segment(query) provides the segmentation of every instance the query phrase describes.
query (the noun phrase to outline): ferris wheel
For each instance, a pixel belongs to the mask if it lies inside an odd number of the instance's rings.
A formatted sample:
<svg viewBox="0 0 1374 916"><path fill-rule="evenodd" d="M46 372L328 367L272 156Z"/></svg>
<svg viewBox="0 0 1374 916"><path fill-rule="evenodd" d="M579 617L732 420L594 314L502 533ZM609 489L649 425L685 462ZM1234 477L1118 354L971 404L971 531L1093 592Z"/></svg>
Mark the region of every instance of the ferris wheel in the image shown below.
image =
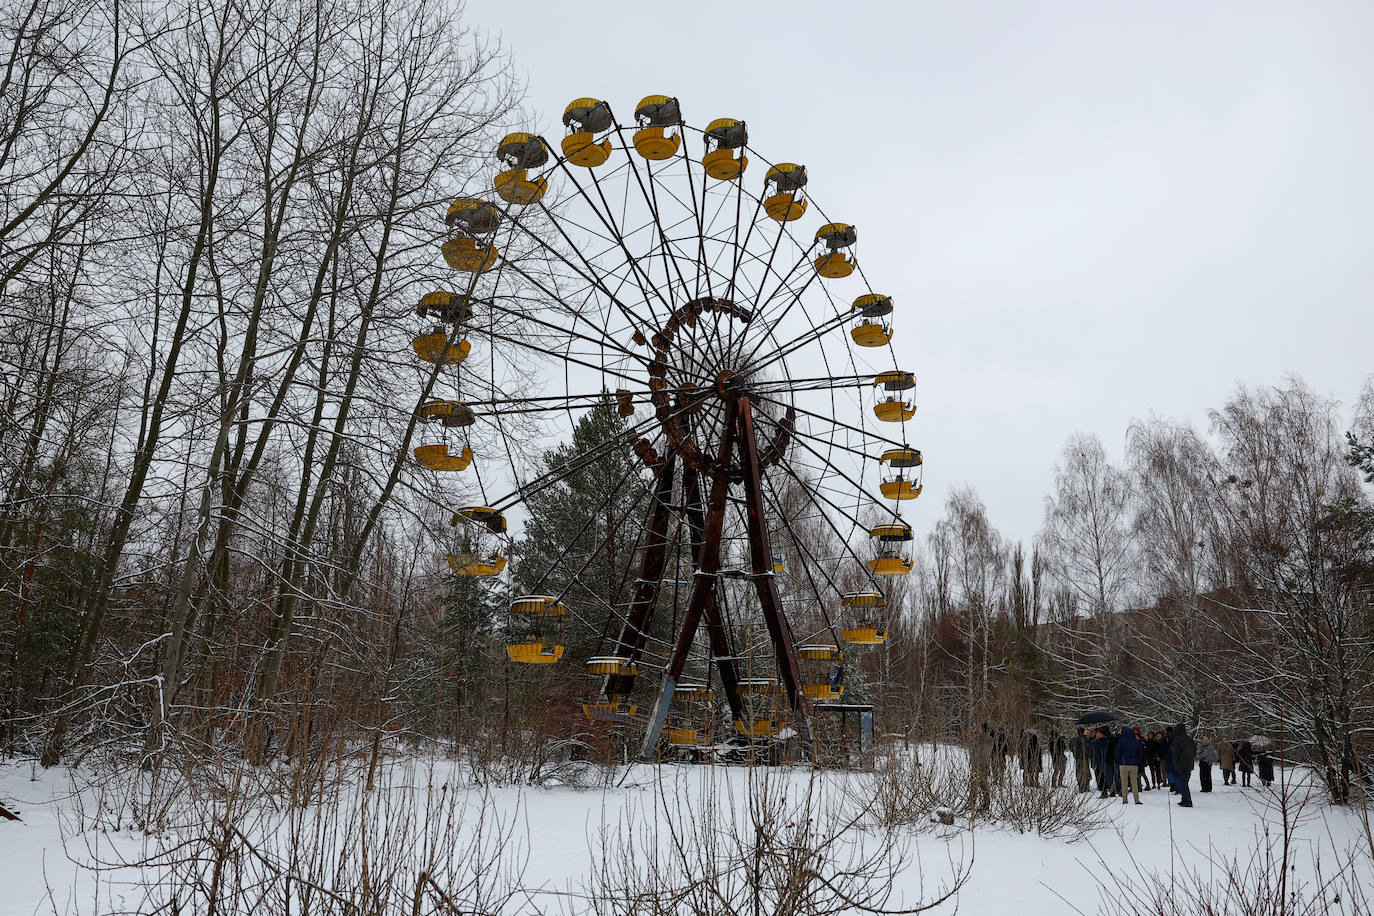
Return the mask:
<svg viewBox="0 0 1374 916"><path fill-rule="evenodd" d="M535 590L509 600L506 653L511 665L561 665L588 678L583 711L588 719L639 723L645 755L663 746L700 747L720 740L722 727L754 741L792 732L809 745L813 705L837 702L845 691L844 653L885 642L888 580L909 573L912 531L899 510L921 493L922 453L908 443L916 380L893 356L895 298L871 285L856 255L859 230L823 212L803 164L762 160L743 120L719 117L700 129L686 123L678 98L658 95L643 98L624 122L603 99L577 98L562 113L566 135L555 141L530 133L511 133L497 145L491 195L452 201L442 252L455 280L421 298L414 352L433 372L415 420L414 460L429 473L471 475L482 503L457 508L451 569L460 576L510 579L513 571ZM511 531L518 520L529 533L548 523L541 499L559 487L573 494L578 517L559 519L561 538L536 555L511 556ZM570 452L543 459L530 443L595 411L605 420ZM627 570L616 582L589 572L618 563ZM573 629L587 648L582 658L567 653Z"/></svg>

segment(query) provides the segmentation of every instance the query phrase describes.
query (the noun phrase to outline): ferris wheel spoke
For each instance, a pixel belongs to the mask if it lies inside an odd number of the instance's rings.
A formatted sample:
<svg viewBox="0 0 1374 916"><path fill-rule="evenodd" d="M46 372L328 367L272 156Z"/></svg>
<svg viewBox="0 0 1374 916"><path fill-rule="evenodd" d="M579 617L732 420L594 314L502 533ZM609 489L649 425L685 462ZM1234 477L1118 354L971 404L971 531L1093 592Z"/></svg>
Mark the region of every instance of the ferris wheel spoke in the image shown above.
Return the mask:
<svg viewBox="0 0 1374 916"><path fill-rule="evenodd" d="M868 570L868 564L856 553L846 537L835 524L831 515L821 504L823 502L842 517L851 522L855 530L861 527L858 520L820 494L818 490L810 486L791 467L782 462L781 467L799 486L806 499L816 507L819 517L833 533L843 547L845 553L862 567ZM876 589L880 587L875 575L869 570L865 576Z"/></svg>
<svg viewBox="0 0 1374 916"><path fill-rule="evenodd" d="M825 562L814 555L809 544L810 537L795 531L791 524L789 515L775 490L775 487L769 479L765 484L766 498L771 502L777 516L782 521L784 528L789 534L789 543L803 554L805 562L799 564L804 572L816 602L816 606L837 646L843 643L837 631L826 607L826 596L816 580L814 571L834 568L834 564ZM826 586L835 593L835 598L843 598L844 590L827 574L823 573Z"/></svg>
<svg viewBox="0 0 1374 916"><path fill-rule="evenodd" d="M478 400L464 400L464 404L469 407L501 407L503 413L525 413L555 411L561 412L568 408L583 409L594 407L608 399L616 400L615 395L604 390L594 393L539 396L511 396ZM621 402L648 403L648 395L630 395Z"/></svg>
<svg viewBox="0 0 1374 916"><path fill-rule="evenodd" d="M535 592L541 591L550 576L562 563L592 525L603 518L600 511L612 505L622 488L633 478L637 478L638 465L632 463L595 510L586 513L587 517L580 529L570 538L557 558L553 561L536 582L533 588ZM562 601L574 583L582 584L579 578L604 551L610 552L609 539L604 539L588 553L585 561L572 574L557 596L558 601ZM608 531L615 531L639 505L641 500L648 491L648 486L643 481L624 512L608 520ZM606 603L613 611L617 602L612 600ZM587 589L591 594L599 598L595 589Z"/></svg>
<svg viewBox="0 0 1374 916"><path fill-rule="evenodd" d="M560 359L567 363L571 363L628 381L636 384L640 382L639 378L621 371L578 357L572 356L570 349L559 353ZM550 354L548 349L524 338L488 332L487 336L494 340L524 348L546 357Z"/></svg>
<svg viewBox="0 0 1374 916"><path fill-rule="evenodd" d="M493 308L515 318L570 335L587 342L600 346L607 346L619 353L647 364L647 360L641 355L627 348L608 333L584 316L580 310L575 309L569 310L575 319L579 319L599 333L598 339L535 317L526 311L518 311L505 309L495 303L494 297L488 304ZM552 301L561 302L562 298L519 267L509 264L511 270L531 284Z"/></svg>
<svg viewBox="0 0 1374 916"><path fill-rule="evenodd" d="M812 326L812 330L803 335L801 339L795 340L786 348L779 348L760 362L752 364L750 368L755 373L771 367L780 362L786 365L785 360L790 356L802 350L812 341L821 339L827 333L835 328L834 321L843 319L832 319L832 321ZM821 348L820 355L827 368L829 368L829 355ZM851 354L850 359L850 368L857 368ZM832 386L828 388L812 390L832 390L836 387L848 387L846 386Z"/></svg>
<svg viewBox="0 0 1374 916"><path fill-rule="evenodd" d="M792 407L800 414L823 422L832 424L848 431L853 432L872 440L876 443L902 448L907 447L904 443L882 436L868 430L850 425L835 418L799 407ZM793 406L774 397L765 392L757 394L760 398L784 407Z"/></svg>
<svg viewBox="0 0 1374 916"><path fill-rule="evenodd" d="M885 506L885 500L867 490L860 481L856 481L821 453L809 445L806 440L814 438L811 436L803 434L797 436L797 443L828 467L853 488L852 493L857 496L866 497L874 506ZM896 511L889 510L893 516L900 517Z"/></svg>
<svg viewBox="0 0 1374 916"><path fill-rule="evenodd" d="M756 365L757 369L765 368L781 360L803 348L808 344L823 337L844 325L852 317L844 311L838 309L835 315L819 323L807 321L807 329L788 341L778 345L772 354ZM813 275L791 300L780 316L769 321L769 327L775 326L783 321L794 305L800 302L805 289L815 280L817 275ZM759 341L744 358L744 363L755 358L763 343Z"/></svg>
<svg viewBox="0 0 1374 916"><path fill-rule="evenodd" d="M494 508L505 509L524 501L584 466L599 460L615 449L623 447L632 438L646 438L652 448L665 436L661 426L662 418L652 415L620 432L590 446L577 458L569 460L522 484L517 482L516 491L491 504ZM673 418L689 408L680 408L668 416ZM651 439L646 434L650 428L654 428Z"/></svg>
<svg viewBox="0 0 1374 916"><path fill-rule="evenodd" d="M592 184L606 211L601 210L569 167L566 161L559 160L560 169L608 233L608 241L620 250L650 313L650 322L640 322L658 324L660 320L651 300L655 295L671 312L671 305L665 300L652 283L646 284L639 268L638 260L630 251L624 240L624 235L615 225L610 204L606 200L595 171L591 173ZM636 324L636 330L644 331Z"/></svg>
<svg viewBox="0 0 1374 916"><path fill-rule="evenodd" d="M663 226L657 195L657 187L651 166L646 165L647 182L640 172L634 156L628 156L631 170L643 198L649 209L654 227L657 231L665 275L675 274L683 293L684 300L693 298L677 259L670 256L670 245L667 233L667 227ZM623 145L628 148L621 125L617 122L615 130Z"/></svg>
<svg viewBox="0 0 1374 916"><path fill-rule="evenodd" d="M594 264L572 240L556 215L541 201L538 205L566 244L577 254L582 266L575 264L562 252L552 245L539 234L533 231L508 209L507 218L529 238L593 288L601 292L617 309L636 331L642 331L641 325L648 324L643 318L632 311L608 286ZM562 296L555 300L562 303Z"/></svg>

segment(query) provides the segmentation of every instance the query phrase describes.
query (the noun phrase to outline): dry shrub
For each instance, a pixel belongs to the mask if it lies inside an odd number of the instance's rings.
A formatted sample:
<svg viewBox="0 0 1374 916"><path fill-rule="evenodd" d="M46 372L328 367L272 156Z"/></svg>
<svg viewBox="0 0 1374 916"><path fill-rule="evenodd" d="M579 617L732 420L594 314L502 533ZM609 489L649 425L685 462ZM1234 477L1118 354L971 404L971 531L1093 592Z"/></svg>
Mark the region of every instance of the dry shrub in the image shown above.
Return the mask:
<svg viewBox="0 0 1374 916"><path fill-rule="evenodd" d="M1001 781L990 780L990 803L985 811L972 806L970 771L966 754L957 747L939 746L922 761L897 749L879 761L872 774L862 784L864 793L874 798L873 815L883 822L926 829L941 827L935 815L942 810L952 811L970 826L983 824L1000 826L1019 832L1072 841L1080 840L1115 822L1112 800L1102 801L1094 792L1078 793L1074 787L1024 786L1017 766L1010 767Z"/></svg>
<svg viewBox="0 0 1374 916"><path fill-rule="evenodd" d="M291 911L323 914L451 912L501 913L519 894L527 855L520 805L500 813L488 795L472 795L449 783L433 764L401 760L383 768L373 790L364 790L364 768L353 759L342 760L331 778L302 783L288 769L225 765L211 778L192 773L164 808L160 831L141 840L139 855L112 855L99 839L100 830L119 823L132 791L128 788L96 793L65 831L70 843L78 837L87 839L86 866L109 870L108 883L134 876L137 893L123 892L131 912L251 914ZM138 786L136 797L146 790L147 774L105 774L100 783Z"/></svg>
<svg viewBox="0 0 1374 916"><path fill-rule="evenodd" d="M913 851L910 832L872 817L873 802L857 803L855 794L838 787L839 775L763 767L733 771L747 781L740 799L723 773L711 768L660 769L649 805L627 805L614 824L604 820L590 843L596 865L581 894L564 896L565 912L615 916L680 916L765 913L774 916L810 916L856 912L913 914L950 900L966 881L973 861L948 860L948 877L929 895L921 881L917 900L904 900L893 884L911 869L921 875L921 864Z"/></svg>

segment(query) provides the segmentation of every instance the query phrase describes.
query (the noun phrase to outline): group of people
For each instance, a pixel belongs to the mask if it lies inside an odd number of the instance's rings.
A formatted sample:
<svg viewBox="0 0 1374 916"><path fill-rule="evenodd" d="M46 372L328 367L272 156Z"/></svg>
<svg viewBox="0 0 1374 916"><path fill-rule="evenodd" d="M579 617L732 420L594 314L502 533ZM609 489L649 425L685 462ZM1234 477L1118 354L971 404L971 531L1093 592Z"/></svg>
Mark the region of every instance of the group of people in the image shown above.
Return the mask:
<svg viewBox="0 0 1374 916"><path fill-rule="evenodd" d="M1191 776L1196 767L1201 792L1212 792L1212 766L1219 766L1225 785L1237 784L1237 771L1242 785L1249 787L1254 774L1264 787L1274 782L1274 760L1265 747L1221 737L1215 744L1206 736L1194 740L1183 723L1144 733L1137 727L1125 726L1118 731L1105 724L1081 729L1067 741L1057 729L1050 729L1044 742L1035 728L1025 729L1013 743L1003 728L994 729L982 722L973 730L968 747L971 773L970 806L985 811L990 801L990 783L1005 780L1013 753L1018 757L1024 785L1041 785L1044 753L1049 752L1052 787L1063 786L1069 762L1072 758L1078 792L1087 792L1095 788L1103 799L1120 795L1123 806L1131 795L1141 805L1140 792L1165 787L1180 797L1179 806L1192 807Z"/></svg>

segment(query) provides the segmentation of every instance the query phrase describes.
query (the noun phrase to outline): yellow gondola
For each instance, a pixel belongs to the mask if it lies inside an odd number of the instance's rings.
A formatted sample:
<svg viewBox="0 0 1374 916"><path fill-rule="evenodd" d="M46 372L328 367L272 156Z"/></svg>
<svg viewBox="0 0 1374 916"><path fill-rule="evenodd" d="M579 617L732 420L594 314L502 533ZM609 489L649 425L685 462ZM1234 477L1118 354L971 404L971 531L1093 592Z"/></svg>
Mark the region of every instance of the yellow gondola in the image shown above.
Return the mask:
<svg viewBox="0 0 1374 916"><path fill-rule="evenodd" d="M904 555L905 546L914 539L911 527L901 522L877 524L870 531L870 538L877 543L877 556L869 561L870 568L875 575L905 575L911 572L913 565Z"/></svg>
<svg viewBox="0 0 1374 916"><path fill-rule="evenodd" d="M538 202L547 190L547 179L542 177L535 179L527 178L527 169L542 167L548 160L548 150L543 140L532 133L509 133L497 147L497 157L510 168L496 175L494 186L497 193L507 203L515 205L530 205Z"/></svg>
<svg viewBox="0 0 1374 916"><path fill-rule="evenodd" d="M880 463L884 463L893 468L909 468L920 467L923 462L922 456L919 450L907 447L888 449L880 457Z"/></svg>
<svg viewBox="0 0 1374 916"><path fill-rule="evenodd" d="M547 620L558 620L566 616L566 608L556 597L541 595L528 595L513 599L508 612L512 617L529 621L525 625L534 631L530 633L521 642L508 644L507 649L509 659L513 662L540 664L552 664L562 657L564 646L546 642L540 621Z"/></svg>
<svg viewBox="0 0 1374 916"><path fill-rule="evenodd" d="M633 136L633 143L637 152L644 158L653 161L664 160L672 157L682 145L680 131L665 136L665 129L677 127L682 123L680 106L676 98L663 95L650 95L641 100L635 110L635 115L639 128Z"/></svg>
<svg viewBox="0 0 1374 916"><path fill-rule="evenodd" d="M765 696L783 694L783 689L777 678L740 678L737 683L737 692L742 695Z"/></svg>
<svg viewBox="0 0 1374 916"><path fill-rule="evenodd" d="M638 672L637 666L628 657L614 656L589 658L583 667L586 674L599 676L618 675L636 676Z"/></svg>
<svg viewBox="0 0 1374 916"><path fill-rule="evenodd" d="M842 629L842 635L846 642L855 645L879 645L884 643L887 634L885 629L872 626L855 626Z"/></svg>
<svg viewBox="0 0 1374 916"><path fill-rule="evenodd" d="M541 640L531 640L526 642L508 644L506 648L508 659L512 662L526 664L553 664L560 660L566 648L562 645L548 644Z"/></svg>
<svg viewBox="0 0 1374 916"><path fill-rule="evenodd" d="M868 564L875 575L906 575L912 571L913 565L910 561L902 557L877 557L869 560Z"/></svg>
<svg viewBox="0 0 1374 916"><path fill-rule="evenodd" d="M733 724L738 733L747 737L769 737L777 734L781 731L780 723L770 718L755 718L750 720L736 719Z"/></svg>
<svg viewBox="0 0 1374 916"><path fill-rule="evenodd" d="M590 168L602 165L610 156L612 145L609 139L598 142L594 136L612 127L613 119L607 102L593 98L579 98L569 103L562 117L563 122L570 132L561 143L565 158L572 164Z"/></svg>
<svg viewBox="0 0 1374 916"><path fill-rule="evenodd" d="M745 122L732 118L718 118L708 124L705 133L706 151L701 160L706 173L717 180L734 180L739 178L748 166L748 157L742 153L736 159L735 150L741 150L747 146L748 134Z"/></svg>
<svg viewBox="0 0 1374 916"><path fill-rule="evenodd" d="M476 415L470 408L458 401L432 400L423 404L417 411L417 416L422 422L437 423L449 428L470 426L475 423Z"/></svg>
<svg viewBox="0 0 1374 916"><path fill-rule="evenodd" d="M891 323L884 318L893 311L893 302L891 297L880 293L870 293L857 297L852 304L852 308L860 317L851 331L851 336L859 346L874 347L884 346L891 342L893 331Z"/></svg>
<svg viewBox="0 0 1374 916"><path fill-rule="evenodd" d="M487 201L479 198L464 197L455 199L446 212L445 221L447 225L470 236L480 236L492 234L500 227L501 215L499 208Z"/></svg>
<svg viewBox="0 0 1374 916"><path fill-rule="evenodd" d="M887 391L897 391L908 390L915 387L916 381L913 373L897 370L892 370L877 374L874 379L873 387L881 387Z"/></svg>
<svg viewBox="0 0 1374 916"><path fill-rule="evenodd" d="M837 685L809 683L802 685L802 692L809 698L815 700L828 700L839 699L843 694L845 688L843 684Z"/></svg>
<svg viewBox="0 0 1374 916"><path fill-rule="evenodd" d="M880 491L885 498L896 500L906 500L918 498L922 488L917 480L909 478L904 471L908 469L922 467L922 458L919 450L904 447L886 450L880 458L880 462L898 471L897 475L880 480Z"/></svg>
<svg viewBox="0 0 1374 916"><path fill-rule="evenodd" d="M843 661L843 654L836 645L826 644L809 644L796 647L796 656L799 660L816 661Z"/></svg>
<svg viewBox="0 0 1374 916"><path fill-rule="evenodd" d="M484 506L471 506L458 509L452 518L450 524L455 526L463 519L482 525L494 534L504 534L507 530L507 523L503 513L496 509Z"/></svg>
<svg viewBox="0 0 1374 916"><path fill-rule="evenodd" d="M469 237L459 237L444 241L441 250L446 262L452 269L462 272L475 273L486 272L496 265L499 258L499 251L495 246L483 243Z"/></svg>
<svg viewBox="0 0 1374 916"><path fill-rule="evenodd" d="M703 728L675 726L665 726L662 731L663 738L668 745L680 747L698 747L707 746L711 743L709 735Z"/></svg>
<svg viewBox="0 0 1374 916"><path fill-rule="evenodd" d="M684 702L709 703L714 701L714 694L707 684L700 683L686 683L675 686L673 699Z"/></svg>
<svg viewBox="0 0 1374 916"><path fill-rule="evenodd" d="M471 343L464 339L452 344L449 343L448 334L440 328L415 337L412 343L412 347L419 358L427 362L445 365L459 365L471 352Z"/></svg>
<svg viewBox="0 0 1374 916"><path fill-rule="evenodd" d="M544 595L527 595L514 599L509 609L510 615L545 618L566 616L567 612L566 608L556 597Z"/></svg>
<svg viewBox="0 0 1374 916"><path fill-rule="evenodd" d="M464 447L458 455L450 454L447 444L426 444L414 448L414 455L417 463L429 470L440 471L461 471L466 469L471 462L474 456L470 448Z"/></svg>
<svg viewBox="0 0 1374 916"><path fill-rule="evenodd" d="M878 419L887 422L901 422L911 419L916 412L916 404L894 396L875 404L873 410Z"/></svg>
<svg viewBox="0 0 1374 916"><path fill-rule="evenodd" d="M461 324L471 320L474 314L472 300L467 296L441 290L429 293L420 298L416 311L422 319L433 319L442 323L453 324Z"/></svg>
<svg viewBox="0 0 1374 916"><path fill-rule="evenodd" d="M582 704L584 713L587 719L593 721L618 721L627 719L637 715L637 706L618 701L587 703Z"/></svg>
<svg viewBox="0 0 1374 916"><path fill-rule="evenodd" d="M780 163L771 167L765 177L765 194L763 205L766 214L771 218L780 222L792 221L801 217L806 211L808 202L803 195L803 189L808 181L805 166L793 163Z"/></svg>
<svg viewBox="0 0 1374 916"><path fill-rule="evenodd" d="M923 488L914 481L899 477L880 481L880 491L885 498L895 500L909 500L918 498Z"/></svg>
<svg viewBox="0 0 1374 916"><path fill-rule="evenodd" d="M869 347L878 347L887 345L891 340L893 331L888 323L863 320L851 329L851 336L858 346Z"/></svg>
<svg viewBox="0 0 1374 916"><path fill-rule="evenodd" d="M503 556L488 557L469 552L462 552L448 557L448 561L450 568L455 574L467 576L484 577L493 577L499 575L506 568L507 558Z"/></svg>
<svg viewBox="0 0 1374 916"><path fill-rule="evenodd" d="M820 276L829 279L848 277L857 268L857 261L847 249L852 248L857 239L857 231L852 225L841 223L829 223L819 228L814 237L815 242L824 244L828 250L815 259L814 266Z"/></svg>
<svg viewBox="0 0 1374 916"><path fill-rule="evenodd" d="M841 599L841 606L846 609L847 624L842 630L842 635L846 643L854 645L878 645L884 642L887 634L885 629L875 625L871 617L887 605L886 597L879 591L862 591L844 594Z"/></svg>

